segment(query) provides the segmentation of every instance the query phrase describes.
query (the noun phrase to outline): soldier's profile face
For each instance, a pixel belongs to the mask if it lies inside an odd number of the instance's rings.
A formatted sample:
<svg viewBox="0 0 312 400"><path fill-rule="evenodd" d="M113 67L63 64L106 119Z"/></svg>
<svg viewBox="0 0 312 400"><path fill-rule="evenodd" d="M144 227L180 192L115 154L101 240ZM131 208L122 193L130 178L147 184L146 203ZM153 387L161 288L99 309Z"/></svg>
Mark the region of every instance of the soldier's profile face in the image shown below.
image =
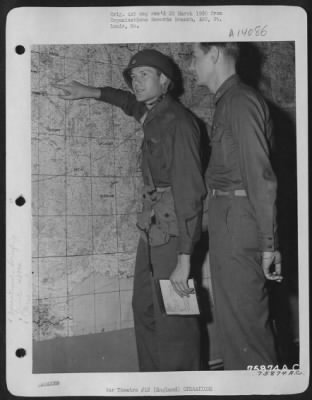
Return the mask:
<svg viewBox="0 0 312 400"><path fill-rule="evenodd" d="M193 44L192 60L190 65L190 69L195 75L197 79L197 85L204 85L209 87L209 84L211 80L213 69L213 60L212 62L210 51L204 52L199 43Z"/></svg>
<svg viewBox="0 0 312 400"><path fill-rule="evenodd" d="M162 86L160 80L160 74L155 68L147 66L139 66L141 67L136 67L131 70L132 88L135 95L138 101L144 102L148 102L158 98L162 93Z"/></svg>

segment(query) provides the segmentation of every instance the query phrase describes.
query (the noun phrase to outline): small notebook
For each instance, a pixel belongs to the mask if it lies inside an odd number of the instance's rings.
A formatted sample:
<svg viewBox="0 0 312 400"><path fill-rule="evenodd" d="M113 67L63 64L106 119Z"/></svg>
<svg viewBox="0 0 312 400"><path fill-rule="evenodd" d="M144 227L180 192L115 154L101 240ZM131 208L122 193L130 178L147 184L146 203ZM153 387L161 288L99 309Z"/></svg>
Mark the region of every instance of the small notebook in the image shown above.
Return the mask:
<svg viewBox="0 0 312 400"><path fill-rule="evenodd" d="M199 315L200 313L194 281L193 279L188 279L188 284L190 288L194 288L194 293L190 294L187 298L187 296L180 297L175 291L170 281L170 280L161 279L158 281L159 285L159 294L162 311L167 315Z"/></svg>

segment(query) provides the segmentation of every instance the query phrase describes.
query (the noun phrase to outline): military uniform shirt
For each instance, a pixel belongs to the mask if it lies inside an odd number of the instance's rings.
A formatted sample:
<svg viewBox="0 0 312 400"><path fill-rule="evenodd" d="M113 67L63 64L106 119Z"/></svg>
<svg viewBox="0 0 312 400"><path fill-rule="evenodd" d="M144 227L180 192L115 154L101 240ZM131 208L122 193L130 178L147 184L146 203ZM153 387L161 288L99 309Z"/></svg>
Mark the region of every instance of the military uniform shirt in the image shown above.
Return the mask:
<svg viewBox="0 0 312 400"><path fill-rule="evenodd" d="M276 215L275 208L277 185L277 181L270 162L270 147L272 139L272 124L267 105L261 96L251 88L240 81L237 75L233 75L221 85L215 95L216 107L211 134L211 156L205 178L207 185L210 189L217 189L225 191L230 191L238 189L245 189L249 200L254 210L259 232L259 246L262 251L272 251L277 247L276 234Z"/></svg>
<svg viewBox="0 0 312 400"><path fill-rule="evenodd" d="M143 115L147 112L143 125L144 135L142 150L142 169L144 184L150 184L150 175L152 176L153 184L157 187L166 187L171 186L173 195L179 233L178 240L178 253L191 254L194 244L198 241L201 232L202 202L206 192L200 157L200 131L195 119L189 111L169 95L164 96L152 109L147 110L145 104L137 101L134 95L129 92L109 87L101 88L101 100L120 107L127 114L133 116L140 122Z"/></svg>

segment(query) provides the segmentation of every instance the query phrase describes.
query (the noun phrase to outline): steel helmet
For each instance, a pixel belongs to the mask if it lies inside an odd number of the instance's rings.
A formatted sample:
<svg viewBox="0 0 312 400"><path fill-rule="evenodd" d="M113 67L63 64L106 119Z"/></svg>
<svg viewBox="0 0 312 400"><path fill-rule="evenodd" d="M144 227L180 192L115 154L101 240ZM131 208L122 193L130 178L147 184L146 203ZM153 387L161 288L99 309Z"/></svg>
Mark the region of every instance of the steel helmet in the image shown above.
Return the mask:
<svg viewBox="0 0 312 400"><path fill-rule="evenodd" d="M130 88L132 88L131 70L136 67L145 66L152 67L162 72L165 76L171 80L170 89L173 89L177 73L177 68L175 64L171 58L156 50L152 49L145 49L135 54L130 60L128 65L123 72L123 74L125 81Z"/></svg>

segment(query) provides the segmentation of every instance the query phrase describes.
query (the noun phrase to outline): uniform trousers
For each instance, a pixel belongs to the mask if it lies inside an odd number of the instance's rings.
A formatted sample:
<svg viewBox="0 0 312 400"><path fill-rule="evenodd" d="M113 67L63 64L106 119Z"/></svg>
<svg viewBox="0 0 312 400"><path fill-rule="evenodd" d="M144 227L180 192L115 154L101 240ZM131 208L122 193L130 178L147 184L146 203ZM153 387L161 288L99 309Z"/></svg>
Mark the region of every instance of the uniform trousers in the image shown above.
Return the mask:
<svg viewBox="0 0 312 400"><path fill-rule="evenodd" d="M177 263L177 238L172 236L168 244L153 247L149 246L145 240L140 239L137 251L134 281L133 308L136 339L140 371L165 371L198 370L200 366L200 334L198 317L189 316L167 316L162 313L156 293L155 286L155 279L162 279L169 278ZM152 263L153 271L153 278L151 274L150 263Z"/></svg>
<svg viewBox="0 0 312 400"><path fill-rule="evenodd" d="M259 236L254 212L247 197L221 196L209 199L208 218L209 246L211 274L216 322L220 340L220 347L223 354L224 370L245 370L248 365L277 365L273 334L269 319L268 293L266 283L261 264L261 252L259 248Z"/></svg>

